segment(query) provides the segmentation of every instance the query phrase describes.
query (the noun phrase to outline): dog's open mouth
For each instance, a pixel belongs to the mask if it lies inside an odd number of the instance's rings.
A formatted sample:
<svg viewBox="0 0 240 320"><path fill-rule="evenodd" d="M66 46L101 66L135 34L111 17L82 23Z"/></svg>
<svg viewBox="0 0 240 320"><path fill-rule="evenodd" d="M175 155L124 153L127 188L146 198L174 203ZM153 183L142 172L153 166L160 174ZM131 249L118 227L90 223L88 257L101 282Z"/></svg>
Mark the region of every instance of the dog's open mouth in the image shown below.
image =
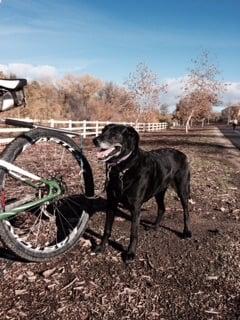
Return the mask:
<svg viewBox="0 0 240 320"><path fill-rule="evenodd" d="M112 158L113 157L117 157L121 152L121 145L117 144L117 145L112 146L108 148L98 148L97 155L97 159L99 160L106 161Z"/></svg>

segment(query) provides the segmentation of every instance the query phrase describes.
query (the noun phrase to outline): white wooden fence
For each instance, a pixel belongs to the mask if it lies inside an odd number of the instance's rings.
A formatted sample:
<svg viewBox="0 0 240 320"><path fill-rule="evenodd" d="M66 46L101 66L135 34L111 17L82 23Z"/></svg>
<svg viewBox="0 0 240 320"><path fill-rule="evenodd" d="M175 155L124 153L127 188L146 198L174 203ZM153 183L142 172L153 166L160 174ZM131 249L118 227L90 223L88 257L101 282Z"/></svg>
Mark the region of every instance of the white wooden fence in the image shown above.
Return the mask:
<svg viewBox="0 0 240 320"><path fill-rule="evenodd" d="M84 138L88 136L97 136L101 131L104 126L112 122L98 121L88 121L84 120L82 121L78 121L66 120L68 121L49 119L51 120L32 120L28 118L26 119L17 119L20 120L27 121L36 123L54 128L68 129L76 132L81 133ZM167 122L153 123L125 122L113 122L119 124L130 125L134 127L138 132L153 132L160 131L166 129L168 126ZM0 144L7 144L13 140L13 135L15 135L30 130L25 128L5 127L0 128ZM4 133L5 136L9 134L9 136L5 138L1 137Z"/></svg>

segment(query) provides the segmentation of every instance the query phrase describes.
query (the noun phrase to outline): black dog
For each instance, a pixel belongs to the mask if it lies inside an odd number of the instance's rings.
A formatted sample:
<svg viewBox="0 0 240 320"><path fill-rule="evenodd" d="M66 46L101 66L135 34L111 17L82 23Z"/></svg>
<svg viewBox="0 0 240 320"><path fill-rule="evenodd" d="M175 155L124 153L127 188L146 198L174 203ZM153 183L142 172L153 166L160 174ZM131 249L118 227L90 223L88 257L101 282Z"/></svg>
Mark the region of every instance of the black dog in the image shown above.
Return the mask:
<svg viewBox="0 0 240 320"><path fill-rule="evenodd" d="M129 126L110 124L105 127L100 135L92 140L96 147L98 147L97 158L105 162L107 167L107 172L106 189L107 193L108 207L103 238L100 245L96 247L96 252L103 252L110 236L115 213L118 203L122 203L126 209L130 210L132 218L130 242L127 252L125 256L125 261L129 262L134 259L138 237L138 230L140 222L140 212L142 204L154 196L158 205L158 211L156 220L153 227L157 228L159 226L165 211L164 200L165 193L169 185L174 186L182 204L184 215L184 223L183 238L191 237L191 232L189 227L189 223L188 203L190 191L190 171L186 155L176 149L166 148L147 152L139 149L139 136L135 129Z"/></svg>

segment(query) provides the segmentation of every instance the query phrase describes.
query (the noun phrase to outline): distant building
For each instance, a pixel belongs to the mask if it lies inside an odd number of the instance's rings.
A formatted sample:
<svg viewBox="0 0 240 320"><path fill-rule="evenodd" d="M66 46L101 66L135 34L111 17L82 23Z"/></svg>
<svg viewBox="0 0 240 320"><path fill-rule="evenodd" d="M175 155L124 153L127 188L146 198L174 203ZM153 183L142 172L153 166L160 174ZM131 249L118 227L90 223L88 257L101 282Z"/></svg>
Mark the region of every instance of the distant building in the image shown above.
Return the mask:
<svg viewBox="0 0 240 320"><path fill-rule="evenodd" d="M240 122L240 106L239 104L237 105L233 105L226 108L222 110L221 115L222 120L227 123L229 124L233 119L238 119Z"/></svg>

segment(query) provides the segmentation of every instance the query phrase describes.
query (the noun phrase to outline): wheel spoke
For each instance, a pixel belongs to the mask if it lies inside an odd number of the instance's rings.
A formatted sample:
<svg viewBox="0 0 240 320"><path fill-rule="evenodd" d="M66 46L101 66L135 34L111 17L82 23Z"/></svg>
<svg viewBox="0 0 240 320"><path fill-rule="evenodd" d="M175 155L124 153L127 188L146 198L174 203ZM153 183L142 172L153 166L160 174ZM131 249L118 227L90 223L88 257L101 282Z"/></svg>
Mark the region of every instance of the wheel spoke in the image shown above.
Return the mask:
<svg viewBox="0 0 240 320"><path fill-rule="evenodd" d="M36 239L35 237L36 241L36 246L38 246L38 241L37 243L38 238L41 225L42 220L41 219L42 215L42 211L41 210L39 217L40 215L39 222L37 230Z"/></svg>
<svg viewBox="0 0 240 320"><path fill-rule="evenodd" d="M54 208L56 209L57 212L58 210L59 217L63 218L64 221L67 222L68 225L71 229L72 230L75 228L70 224L69 220L67 220L58 208L59 207Z"/></svg>
<svg viewBox="0 0 240 320"><path fill-rule="evenodd" d="M65 230L61 217L59 217L59 219L61 226L61 230L62 230L64 234L64 238L68 237L67 236L67 235L65 231ZM55 244L57 244L57 236L56 234L55 240ZM57 212L57 207L55 207L54 210L54 215L56 210Z"/></svg>

